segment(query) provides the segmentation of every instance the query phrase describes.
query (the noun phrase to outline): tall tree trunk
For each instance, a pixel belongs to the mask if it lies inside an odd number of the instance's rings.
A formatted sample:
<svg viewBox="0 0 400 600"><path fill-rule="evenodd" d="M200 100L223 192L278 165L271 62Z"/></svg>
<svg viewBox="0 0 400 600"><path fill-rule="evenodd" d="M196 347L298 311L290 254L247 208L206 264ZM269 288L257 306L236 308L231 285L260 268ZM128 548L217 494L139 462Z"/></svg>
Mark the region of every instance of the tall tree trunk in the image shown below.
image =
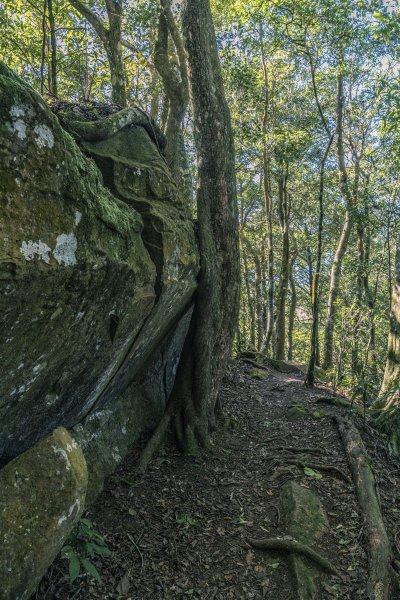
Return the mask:
<svg viewBox="0 0 400 600"><path fill-rule="evenodd" d="M315 366L320 366L319 324L320 291L319 286L321 274L322 260L322 240L324 221L324 186L325 166L334 137L330 130L322 109L319 99L316 81L316 66L313 61L312 55L308 52L308 58L310 69L314 97L322 125L328 137L328 143L320 165L318 203L318 231L317 252L316 271L312 274L311 293L312 320L310 357L305 382L310 387L314 386L315 378Z"/></svg>
<svg viewBox="0 0 400 600"><path fill-rule="evenodd" d="M174 388L165 415L143 453L139 468L144 469L170 423L174 423L177 441L185 452L194 453L209 444L209 429L214 426L220 382L232 350L232 345L238 317L240 289L239 239L236 194L234 143L229 110L225 96L209 0L187 0L183 7L182 17L184 36L188 59L188 69L197 151L198 183L197 193L198 233L200 253L200 269L195 307L189 331L178 368Z"/></svg>
<svg viewBox="0 0 400 600"><path fill-rule="evenodd" d="M240 285L240 278L234 142L229 110L224 91L223 82L209 0L187 0L183 10L183 22L188 61L197 153L198 179L197 201L201 266L196 308L197 317L194 344L194 367L193 392L197 412L204 424L213 419L220 382L228 359L231 353L233 337L238 316Z"/></svg>
<svg viewBox="0 0 400 600"><path fill-rule="evenodd" d="M333 363L333 345L334 327L336 312L336 302L339 291L340 280L342 261L346 251L353 223L352 206L352 197L349 189L347 171L345 163L345 157L343 137L344 121L343 115L344 107L344 99L343 76L340 72L337 79L337 104L336 108L337 116L337 156L338 160L340 188L342 196L346 204L346 209L345 218L338 244L331 269L330 282L325 330L324 351L323 368L328 369L332 367Z"/></svg>
<svg viewBox="0 0 400 600"><path fill-rule="evenodd" d="M123 108L127 107L126 82L125 71L123 62L122 49L122 0L106 0L106 7L108 16L109 26L106 31L105 44L105 48L110 68L112 92L112 101Z"/></svg>
<svg viewBox="0 0 400 600"><path fill-rule="evenodd" d="M50 75L51 86L50 87L50 91L53 96L58 97L57 73L57 50L56 31L54 14L53 7L53 0L47 0L48 11L49 15L50 38L51 52Z"/></svg>
<svg viewBox="0 0 400 600"><path fill-rule="evenodd" d="M395 283L393 287L390 317L390 327L388 343L388 351L386 365L381 390L381 395L376 404L376 423L390 435L392 451L398 455L400 452L400 234L397 239Z"/></svg>
<svg viewBox="0 0 400 600"><path fill-rule="evenodd" d="M40 92L43 96L44 90L45 66L46 59L47 45L47 23L46 25L47 0L44 0L43 4L42 21L42 44L41 53L40 76Z"/></svg>
<svg viewBox="0 0 400 600"><path fill-rule="evenodd" d="M277 297L276 320L276 336L274 354L276 360L285 360L286 324L286 302L288 289L290 264L289 229L288 218L289 220L289 207L287 187L288 172L286 167L286 172L280 176L278 183L279 190L278 197L279 197L278 210L280 224L282 236L282 254L280 276Z"/></svg>
<svg viewBox="0 0 400 600"><path fill-rule="evenodd" d="M191 194L191 183L186 176L187 164L182 128L189 100L189 89L186 59L183 41L170 6L169 0L160 0L161 11L159 16L158 35L155 46L154 57L155 66L162 80L165 93L168 99L168 110L165 128L165 132L167 139L166 155L168 164L176 180L178 192L183 200L187 201Z"/></svg>
<svg viewBox="0 0 400 600"><path fill-rule="evenodd" d="M289 361L293 360L293 343L294 323L297 301L297 297L295 280L293 270L294 272L294 266L297 255L297 252L293 252L290 262L290 276L289 278L291 294L290 306L288 324L288 344L287 357Z"/></svg>
<svg viewBox="0 0 400 600"><path fill-rule="evenodd" d="M264 206L266 219L267 233L267 249L268 281L267 306L265 324L265 333L264 348L267 353L269 351L274 329L274 247L272 219L273 217L273 198L271 189L270 174L270 162L271 158L267 143L267 135L270 118L270 103L269 82L267 58L266 58L262 32L260 28L261 59L263 72L265 97L264 100L264 109L262 125L262 136L263 140L262 149L262 156L263 178Z"/></svg>
<svg viewBox="0 0 400 600"><path fill-rule="evenodd" d="M319 285L322 261L322 240L324 217L324 187L325 165L333 140L333 135L330 135L327 147L323 156L320 167L318 203L319 208L318 227L317 256L317 260L316 269L313 275L312 282L311 296L312 314L312 322L311 341L310 356L307 373L305 381L306 385L313 387L315 382L315 366L319 364L319 312L320 298Z"/></svg>
<svg viewBox="0 0 400 600"><path fill-rule="evenodd" d="M256 334L255 313L254 302L253 298L251 294L251 290L248 265L247 256L246 252L243 252L244 275L246 291L247 299L247 305L249 313L249 317L250 323L249 322L250 336L250 343L252 348L256 349Z"/></svg>
<svg viewBox="0 0 400 600"><path fill-rule="evenodd" d="M263 300L262 285L262 273L260 257L254 251L253 256L255 267L255 287L256 309L257 337L257 349L259 350L262 348L264 341Z"/></svg>

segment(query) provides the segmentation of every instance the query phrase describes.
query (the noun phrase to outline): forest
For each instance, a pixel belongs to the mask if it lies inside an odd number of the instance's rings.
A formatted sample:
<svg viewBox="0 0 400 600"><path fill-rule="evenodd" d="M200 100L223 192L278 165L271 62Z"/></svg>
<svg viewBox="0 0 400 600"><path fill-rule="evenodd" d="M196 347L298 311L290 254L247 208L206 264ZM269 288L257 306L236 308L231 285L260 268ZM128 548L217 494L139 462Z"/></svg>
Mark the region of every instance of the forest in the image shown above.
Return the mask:
<svg viewBox="0 0 400 600"><path fill-rule="evenodd" d="M4 322L19 326L4 342L4 397L0 407L9 426L0 445L4 470L62 426L82 445L92 503L113 475L129 448L135 447L135 475L141 483L132 483L129 468L118 478L128 497L142 489L148 503L175 479L166 448L198 461L227 460L216 447L216 436L228 450L235 436L241 443L237 465L248 450L255 462L253 476L282 482L271 494L294 519L291 501L315 506L313 535L304 535L308 525L294 523L288 537L258 539L253 530L247 535L246 550L231 560L248 569L236 590L221 570L224 585L199 576L169 588L171 573L158 583L132 583L128 568L98 566L110 554L105 539L79 509L71 521L72 541L59 540L42 564L31 567L38 576L24 592L7 579L3 598L134 598L317 598L361 598L379 600L399 597L400 548L398 507L400 432L400 25L399 0L55 0L0 0L0 76L5 81L0 100L2 151L0 276ZM340 532L342 549L365 554L351 570L324 558L326 548L312 549L325 526L326 515L316 518L320 501L288 482L291 465L314 486L326 486L326 471L349 486L353 477L355 496L343 501L344 511L359 513L364 542ZM105 412L115 404L119 427L138 419L127 447L94 478L99 453L90 421L101 431ZM272 550L288 557L289 574L280 584L275 560L268 576L247 575ZM175 507L171 511L187 544L201 519ZM67 340L72 327L67 306L80 314L85 331L56 351L53 339ZM53 233L53 224L69 232L73 209L76 229L83 216L81 237ZM25 374L29 342L38 358L34 380ZM36 134L37 157L8 139L23 144L30 130ZM323 460L333 430L339 462ZM141 573L144 569L143 548L127 534ZM329 572L336 583L318 588L316 572ZM282 460L273 475L262 475L262 463ZM374 477L379 470L387 474L380 498ZM29 429L25 412L43 397ZM239 527L254 521L240 503ZM107 319L107 343L90 326L99 327ZM101 531L101 509L97 499L92 519ZM16 338L27 340L10 353L5 344ZM300 450L302 444L320 447L320 456ZM264 455L265 445L275 438L281 446ZM103 443L112 448L112 417ZM263 435L263 452L247 447ZM52 326L38 334L33 323L38 320ZM35 125L39 110L46 111L46 125ZM314 430L300 421L311 410ZM226 471L219 478L223 491L231 479ZM24 231L30 222L38 230L35 238ZM85 274L104 268L103 280ZM332 498L343 493L331 488L321 492ZM37 317L28 306L40 297ZM61 548L62 555L37 587ZM250 422L265 423L260 398L271 429ZM183 463L191 479L194 463ZM161 386L164 400L157 404Z"/></svg>

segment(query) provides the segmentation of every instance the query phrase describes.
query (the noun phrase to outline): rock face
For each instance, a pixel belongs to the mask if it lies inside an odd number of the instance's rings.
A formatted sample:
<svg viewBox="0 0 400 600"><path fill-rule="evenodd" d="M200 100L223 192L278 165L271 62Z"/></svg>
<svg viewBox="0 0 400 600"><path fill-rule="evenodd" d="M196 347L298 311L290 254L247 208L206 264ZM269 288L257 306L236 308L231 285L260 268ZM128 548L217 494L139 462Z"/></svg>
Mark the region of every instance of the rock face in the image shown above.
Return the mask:
<svg viewBox="0 0 400 600"><path fill-rule="evenodd" d="M9 463L0 473L0 575L1 587L0 596L2 600L23 600L29 598L55 557L69 532L78 519L84 506L87 483L87 472L85 460L75 441L64 428L58 428L49 436L39 442L36 446Z"/></svg>
<svg viewBox="0 0 400 600"><path fill-rule="evenodd" d="M327 518L323 508L317 496L309 489L301 486L293 481L289 481L281 489L281 500L287 526L287 534L304 544L314 547L315 543L323 534L327 530L328 524ZM288 560L296 591L299 600L316 600L318 596L317 580L319 572L315 566L299 555L291 554Z"/></svg>
<svg viewBox="0 0 400 600"><path fill-rule="evenodd" d="M119 463L142 431L155 426L163 411L172 386L191 314L199 261L193 225L177 191L162 154L163 136L141 111L131 108L92 124L63 121L63 127L38 94L0 63L0 327L2 334L0 338L0 467L21 454L60 426L70 429L85 455L89 477L88 498L93 498L100 490L105 476Z"/></svg>
<svg viewBox="0 0 400 600"><path fill-rule="evenodd" d="M10 73L5 67L0 67L0 282L1 288L0 305L1 325L0 358L2 369L0 396L0 459L3 464L23 451L58 425L72 427L88 416L93 410L111 403L138 377L143 377L144 366L186 311L195 288L198 260L192 224L173 202L173 185L163 158L143 127L128 127L116 134L128 139L128 157L131 147L144 147L143 158L149 157L150 166L142 165L140 173L128 163L122 176L130 183L118 185L129 204L115 197L103 184L101 175L93 161L85 156L36 93ZM158 201L141 182L146 168L158 183ZM157 160L164 180L157 179ZM143 218L134 207L145 206Z"/></svg>

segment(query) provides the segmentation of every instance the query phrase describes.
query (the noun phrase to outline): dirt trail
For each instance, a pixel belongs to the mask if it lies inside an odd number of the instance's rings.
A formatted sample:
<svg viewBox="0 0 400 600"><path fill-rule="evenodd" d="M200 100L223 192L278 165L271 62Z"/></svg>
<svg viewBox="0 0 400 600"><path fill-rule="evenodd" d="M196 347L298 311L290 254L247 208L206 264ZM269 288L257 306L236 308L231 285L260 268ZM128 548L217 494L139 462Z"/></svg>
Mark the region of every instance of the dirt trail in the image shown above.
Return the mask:
<svg viewBox="0 0 400 600"><path fill-rule="evenodd" d="M225 427L215 432L212 452L194 459L180 456L173 448L165 448L154 461L144 477L135 479L135 469L139 448L135 448L119 470L107 482L105 489L87 514L113 553L108 557L94 561L102 577L101 584L85 575L69 585L65 560L57 560L42 583L36 597L41 600L51 598L88 600L95 599L127 598L140 600L199 599L203 600L254 599L295 600L295 596L284 556L251 549L245 538L270 537L285 534L285 524L280 508L280 488L289 478L313 490L322 503L329 521L329 531L315 548L343 574L343 580L324 574L320 578L319 600L366 598L367 560L364 544L362 521L353 484L345 481L351 475L338 431L331 417L347 409L315 403L317 397L333 395L331 391L323 386L310 390L304 387L301 377L269 371L265 380L258 380L251 376L252 366L237 361L225 378L222 392L226 414ZM393 543L397 543L400 518L400 472L397 463L387 457L382 440L360 418L357 422L374 464L387 529ZM343 474L321 470L320 474L306 475L303 467L288 464L295 457L301 462L336 466Z"/></svg>

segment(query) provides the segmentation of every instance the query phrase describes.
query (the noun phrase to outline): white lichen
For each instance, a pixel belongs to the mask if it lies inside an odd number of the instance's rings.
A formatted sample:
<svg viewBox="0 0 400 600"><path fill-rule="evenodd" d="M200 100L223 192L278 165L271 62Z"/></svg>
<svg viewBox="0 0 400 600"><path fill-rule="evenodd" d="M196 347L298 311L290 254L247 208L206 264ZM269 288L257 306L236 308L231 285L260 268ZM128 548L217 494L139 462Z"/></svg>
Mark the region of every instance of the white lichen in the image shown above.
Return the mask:
<svg viewBox="0 0 400 600"><path fill-rule="evenodd" d="M51 149L54 145L54 136L50 128L44 124L42 125L36 125L34 128L35 137L35 141L38 147L41 148L47 147Z"/></svg>
<svg viewBox="0 0 400 600"><path fill-rule="evenodd" d="M56 455L58 455L58 454L65 460L66 466L66 470L70 470L71 466L67 453L64 448L53 446L53 450Z"/></svg>
<svg viewBox="0 0 400 600"><path fill-rule="evenodd" d="M26 137L26 126L25 122L21 119L17 119L12 122L6 124L8 129L11 133L16 134L17 136L20 140L24 140Z"/></svg>
<svg viewBox="0 0 400 600"><path fill-rule="evenodd" d="M11 108L9 113L12 118L16 118L24 116L25 112L25 108L24 106L14 105Z"/></svg>
<svg viewBox="0 0 400 600"><path fill-rule="evenodd" d="M82 215L82 213L78 211L76 211L75 214L75 226L78 226L81 221Z"/></svg>
<svg viewBox="0 0 400 600"><path fill-rule="evenodd" d="M30 261L36 258L43 261L49 265L50 260L49 253L51 252L51 248L45 243L40 240L36 242L29 240L27 241L23 241L20 250L22 254L27 261Z"/></svg>
<svg viewBox="0 0 400 600"><path fill-rule="evenodd" d="M119 453L119 448L117 447L113 447L112 450L111 455L113 459L116 463L120 462L122 459Z"/></svg>
<svg viewBox="0 0 400 600"><path fill-rule="evenodd" d="M63 264L66 266L71 266L77 263L75 255L77 248L77 239L73 233L70 234L62 234L57 237L56 242L56 246L53 252L54 257L59 264Z"/></svg>

